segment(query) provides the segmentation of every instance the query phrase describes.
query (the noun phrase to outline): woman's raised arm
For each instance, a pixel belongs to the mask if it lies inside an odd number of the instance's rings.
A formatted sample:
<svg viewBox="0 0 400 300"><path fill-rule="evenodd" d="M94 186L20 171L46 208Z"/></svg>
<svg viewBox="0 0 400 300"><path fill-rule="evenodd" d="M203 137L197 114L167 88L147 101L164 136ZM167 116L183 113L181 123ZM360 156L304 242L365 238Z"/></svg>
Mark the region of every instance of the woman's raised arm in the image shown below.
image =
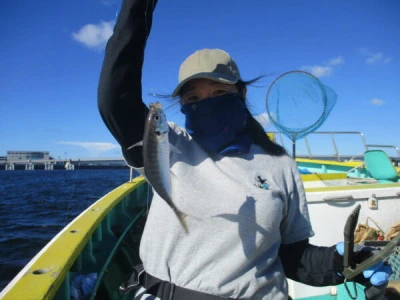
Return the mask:
<svg viewBox="0 0 400 300"><path fill-rule="evenodd" d="M142 90L141 81L144 56L144 51L147 39L151 29L153 12L156 5L157 0L124 0L112 35L107 43L104 60L100 76L98 91L98 106L101 116L107 127L121 146L125 158L128 164L137 167L142 167L142 155L140 147L127 150L127 148L142 140L144 129L145 118L148 110L142 99Z"/></svg>

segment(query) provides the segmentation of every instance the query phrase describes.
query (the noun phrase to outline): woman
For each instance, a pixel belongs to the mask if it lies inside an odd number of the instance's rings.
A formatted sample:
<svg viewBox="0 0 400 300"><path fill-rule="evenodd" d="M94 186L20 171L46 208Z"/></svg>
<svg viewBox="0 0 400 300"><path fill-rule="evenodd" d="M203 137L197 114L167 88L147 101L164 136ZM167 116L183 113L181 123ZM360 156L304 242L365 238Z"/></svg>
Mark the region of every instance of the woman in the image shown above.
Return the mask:
<svg viewBox="0 0 400 300"><path fill-rule="evenodd" d="M308 284L317 286L337 284L344 281L338 273L342 268L342 260L333 247L317 247L309 244L308 240L313 234L309 219L304 190L295 162L288 156L282 147L269 140L263 129L252 117L245 105L246 91L246 82L242 80L238 67L227 52L217 49L204 49L194 53L183 62L179 72L179 83L172 95L180 98L181 110L186 117L185 129L170 123L169 140L180 152L171 154L171 171L177 179L174 183L174 204L186 215L185 219L189 232L185 232L174 212L155 192L140 246L140 254L146 275L139 278L146 291L139 290L137 298L150 294L162 299L225 299L229 298L258 299L288 299L287 277ZM142 100L141 75L145 46L151 27L155 1L139 0L125 0L111 38L108 43L99 85L99 107L103 120L122 148L123 154L128 164L140 170L143 166L141 147L131 147L143 139L145 119L148 110Z"/></svg>

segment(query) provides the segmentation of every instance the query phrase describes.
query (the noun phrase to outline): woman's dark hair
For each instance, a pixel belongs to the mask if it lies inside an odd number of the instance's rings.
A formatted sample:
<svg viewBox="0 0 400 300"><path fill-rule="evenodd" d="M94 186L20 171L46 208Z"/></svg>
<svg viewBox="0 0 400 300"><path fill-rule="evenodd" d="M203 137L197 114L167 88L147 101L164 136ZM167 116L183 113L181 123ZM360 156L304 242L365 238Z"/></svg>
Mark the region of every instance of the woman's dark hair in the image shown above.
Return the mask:
<svg viewBox="0 0 400 300"><path fill-rule="evenodd" d="M267 154L275 156L280 156L288 154L284 147L283 147L271 140L260 123L256 120L247 108L249 117L245 128L253 142L258 145L262 147ZM246 101L244 91L247 86L252 84L264 76L261 76L249 81L243 81L241 80L236 83L236 86L242 96L244 101Z"/></svg>

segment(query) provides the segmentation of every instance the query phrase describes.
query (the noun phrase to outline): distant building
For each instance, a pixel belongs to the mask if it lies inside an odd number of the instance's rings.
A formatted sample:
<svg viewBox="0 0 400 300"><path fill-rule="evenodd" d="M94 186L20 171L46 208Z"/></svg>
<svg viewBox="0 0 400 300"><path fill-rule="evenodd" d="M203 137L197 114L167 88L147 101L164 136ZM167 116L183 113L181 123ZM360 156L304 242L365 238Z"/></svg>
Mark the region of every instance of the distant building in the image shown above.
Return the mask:
<svg viewBox="0 0 400 300"><path fill-rule="evenodd" d="M46 151L7 151L7 161L32 160L30 161L39 160L48 160L53 158L51 156L50 158L50 153Z"/></svg>

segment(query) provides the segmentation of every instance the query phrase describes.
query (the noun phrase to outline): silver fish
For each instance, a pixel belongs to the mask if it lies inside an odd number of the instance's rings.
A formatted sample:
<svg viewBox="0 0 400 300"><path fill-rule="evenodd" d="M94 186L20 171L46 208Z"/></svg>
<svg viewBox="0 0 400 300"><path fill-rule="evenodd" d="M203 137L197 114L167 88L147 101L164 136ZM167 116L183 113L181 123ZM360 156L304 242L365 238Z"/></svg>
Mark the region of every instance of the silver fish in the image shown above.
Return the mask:
<svg viewBox="0 0 400 300"><path fill-rule="evenodd" d="M186 232L188 231L185 220L185 216L175 205L172 200L171 185L170 160L170 146L168 136L169 127L161 103L157 102L158 103L151 103L149 112L146 119L143 141L144 172L147 179L159 196L164 199L167 203L174 211Z"/></svg>

